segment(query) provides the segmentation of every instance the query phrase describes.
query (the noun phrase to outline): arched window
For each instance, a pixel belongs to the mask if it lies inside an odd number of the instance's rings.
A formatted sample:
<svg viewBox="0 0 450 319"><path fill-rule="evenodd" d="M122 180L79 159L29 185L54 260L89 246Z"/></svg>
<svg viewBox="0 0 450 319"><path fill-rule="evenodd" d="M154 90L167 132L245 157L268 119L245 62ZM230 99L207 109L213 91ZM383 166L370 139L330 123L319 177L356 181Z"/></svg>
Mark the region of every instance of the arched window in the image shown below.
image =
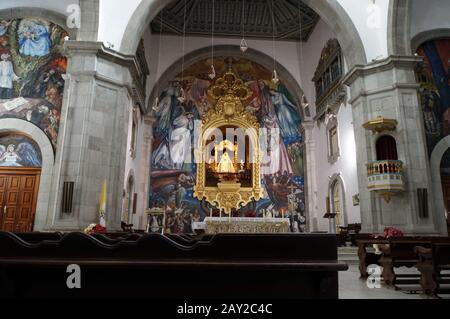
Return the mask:
<svg viewBox="0 0 450 319"><path fill-rule="evenodd" d="M377 160L379 161L390 160L398 160L397 146L396 141L392 136L386 135L379 138L376 143Z"/></svg>

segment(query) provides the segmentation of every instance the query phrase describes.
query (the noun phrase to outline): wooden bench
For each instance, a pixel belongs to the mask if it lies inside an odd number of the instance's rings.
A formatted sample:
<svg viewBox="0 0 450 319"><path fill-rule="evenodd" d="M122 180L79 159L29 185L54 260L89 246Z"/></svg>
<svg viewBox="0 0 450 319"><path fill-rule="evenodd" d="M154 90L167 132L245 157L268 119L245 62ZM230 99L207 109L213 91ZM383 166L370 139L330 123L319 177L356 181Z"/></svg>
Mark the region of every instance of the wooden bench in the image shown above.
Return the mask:
<svg viewBox="0 0 450 319"><path fill-rule="evenodd" d="M217 235L206 241L198 241L187 247L159 234L147 234L134 241L123 239L110 244L105 238L89 236L82 233L68 233L59 240L28 243L13 234L0 232L0 279L0 297L80 298L105 297L117 297L118 291L133 293L121 297L184 299L188 297L195 299L285 299L303 299L308 298L333 299L338 298L338 272L348 270L348 265L337 261L336 237L331 235L279 234L234 234ZM67 274L66 269L71 263L81 266L82 289L68 289L66 285Z"/></svg>
<svg viewBox="0 0 450 319"><path fill-rule="evenodd" d="M385 239L376 239L371 236L373 235L362 234L357 237L356 242L358 249L359 264L360 278L368 278L367 267L370 265L377 265L381 266L380 261L382 254L375 254L375 252L370 252L366 249L369 247L373 248L373 245L385 245L389 244L389 241Z"/></svg>
<svg viewBox="0 0 450 319"><path fill-rule="evenodd" d="M404 238L395 238L389 239L389 246L385 246L380 263L383 268L383 278L385 283L389 285L393 285L396 289L400 290L399 285L419 285L420 281L420 274L399 274L395 272L395 268L404 267L411 268L415 267L419 260L419 258L415 251L415 247L420 245L426 247L431 247L432 238L418 237L406 237ZM416 291L414 288L409 291Z"/></svg>
<svg viewBox="0 0 450 319"><path fill-rule="evenodd" d="M416 266L421 274L420 283L424 292L430 295L448 294L450 293L450 289L441 287L444 285L450 285L450 274L444 274L441 272L450 270L450 239L446 240L436 240L431 244L431 248L420 246L415 247L415 252L418 256L419 260Z"/></svg>

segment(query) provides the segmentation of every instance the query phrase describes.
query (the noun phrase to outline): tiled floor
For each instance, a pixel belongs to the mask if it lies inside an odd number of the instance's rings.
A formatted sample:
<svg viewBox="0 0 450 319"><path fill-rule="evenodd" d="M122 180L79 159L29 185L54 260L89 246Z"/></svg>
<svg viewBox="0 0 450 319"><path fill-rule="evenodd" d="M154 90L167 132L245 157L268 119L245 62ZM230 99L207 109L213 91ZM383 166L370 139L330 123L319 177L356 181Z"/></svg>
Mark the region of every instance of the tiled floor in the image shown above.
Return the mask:
<svg viewBox="0 0 450 319"><path fill-rule="evenodd" d="M341 272L339 275L339 289L341 299L422 299L427 298L427 296L416 294L410 294L400 291L396 291L394 288L381 284L381 288L376 288L372 289L368 288L367 281L359 279L360 276L357 265L349 265L349 270L346 272Z"/></svg>

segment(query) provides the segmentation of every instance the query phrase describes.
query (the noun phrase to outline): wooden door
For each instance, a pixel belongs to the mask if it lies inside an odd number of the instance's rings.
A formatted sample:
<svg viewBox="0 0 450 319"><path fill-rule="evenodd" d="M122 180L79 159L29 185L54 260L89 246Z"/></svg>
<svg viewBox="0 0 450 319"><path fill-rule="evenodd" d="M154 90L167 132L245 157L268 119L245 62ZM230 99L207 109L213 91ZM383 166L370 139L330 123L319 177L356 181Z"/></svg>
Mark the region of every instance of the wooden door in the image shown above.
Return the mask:
<svg viewBox="0 0 450 319"><path fill-rule="evenodd" d="M24 168L20 169L0 169L0 200L1 204L0 231L21 232L28 232L32 231L33 227L40 176L40 169L31 169Z"/></svg>

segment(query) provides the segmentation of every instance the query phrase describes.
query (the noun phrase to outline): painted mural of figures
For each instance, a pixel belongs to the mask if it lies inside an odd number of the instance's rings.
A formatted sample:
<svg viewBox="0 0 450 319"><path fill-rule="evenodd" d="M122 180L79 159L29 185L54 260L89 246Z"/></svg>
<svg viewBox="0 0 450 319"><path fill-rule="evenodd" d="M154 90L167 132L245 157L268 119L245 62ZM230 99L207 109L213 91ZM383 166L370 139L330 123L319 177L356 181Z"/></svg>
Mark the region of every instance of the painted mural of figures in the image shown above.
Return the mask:
<svg viewBox="0 0 450 319"><path fill-rule="evenodd" d="M7 151L3 150L3 154L0 157L0 166L13 167L20 167L23 165L19 164L22 160L23 159L19 156L15 150L15 145L10 144L6 149L6 150ZM2 147L0 144L0 151L2 151Z"/></svg>
<svg viewBox="0 0 450 319"><path fill-rule="evenodd" d="M31 20L23 20L20 25L18 30L19 46L19 53L25 56L38 57L42 57L48 55L50 52L52 44L50 37L49 31L49 27Z"/></svg>
<svg viewBox="0 0 450 319"><path fill-rule="evenodd" d="M11 21L2 20L0 23L0 36L1 36L5 35L8 30L8 28L11 23Z"/></svg>
<svg viewBox="0 0 450 319"><path fill-rule="evenodd" d="M184 164L190 155L191 153L191 132L194 128L193 117L193 113L184 113L175 119L173 123L174 128L170 136L170 153L174 168L179 170L182 169Z"/></svg>
<svg viewBox="0 0 450 319"><path fill-rule="evenodd" d="M174 105L178 99L181 95L181 89L177 83L173 82L163 93L159 105L155 111L158 118L158 124L156 130L158 134L166 135L169 130L172 122L172 117L173 113Z"/></svg>
<svg viewBox="0 0 450 319"><path fill-rule="evenodd" d="M35 94L40 97L45 97L47 91L50 87L55 88L56 88L58 92L62 89L64 85L64 81L60 73L53 69L52 69L47 72L43 72L39 78L36 84L35 90Z"/></svg>
<svg viewBox="0 0 450 319"><path fill-rule="evenodd" d="M13 65L10 59L10 55L5 53L0 55L0 99L11 99L13 96L13 82L21 79L15 74Z"/></svg>
<svg viewBox="0 0 450 319"><path fill-rule="evenodd" d="M424 117L425 127L427 134L435 135L439 135L441 131L440 124L438 120L439 110L437 110L438 106L439 105L435 105L435 102L433 98L432 93L426 90L422 93L422 106Z"/></svg>
<svg viewBox="0 0 450 319"><path fill-rule="evenodd" d="M271 92L273 105L274 105L280 128L281 128L281 132L284 138L294 139L300 137L299 127L300 121L296 106L289 101L285 95L276 91L272 90Z"/></svg>
<svg viewBox="0 0 450 319"><path fill-rule="evenodd" d="M191 132L194 127L193 118L193 114L186 112L179 116L173 121L168 138L163 141L156 150L153 156L153 162L156 167L162 167L166 169L174 169L181 170L191 153Z"/></svg>
<svg viewBox="0 0 450 319"><path fill-rule="evenodd" d="M275 111L272 98L270 92L270 88L266 85L264 81L260 80L258 81L259 95L259 96L261 104L261 111L263 116L273 114L275 114Z"/></svg>
<svg viewBox="0 0 450 319"><path fill-rule="evenodd" d="M7 54L11 55L11 49L9 43L9 38L6 36L0 36L0 55L3 54Z"/></svg>
<svg viewBox="0 0 450 319"><path fill-rule="evenodd" d="M267 131L267 135L263 137L263 147L267 150L265 155L263 168L262 169L263 175L274 175L280 172L286 172L290 174L294 173L290 158L283 140L280 135L280 129L275 115L267 115L264 119L264 127Z"/></svg>
<svg viewBox="0 0 450 319"><path fill-rule="evenodd" d="M22 141L17 147L16 144L10 144L6 147L0 144L0 166L9 167L20 167L24 166L31 167L39 167L42 165L42 161L38 152L29 142L24 142Z"/></svg>

